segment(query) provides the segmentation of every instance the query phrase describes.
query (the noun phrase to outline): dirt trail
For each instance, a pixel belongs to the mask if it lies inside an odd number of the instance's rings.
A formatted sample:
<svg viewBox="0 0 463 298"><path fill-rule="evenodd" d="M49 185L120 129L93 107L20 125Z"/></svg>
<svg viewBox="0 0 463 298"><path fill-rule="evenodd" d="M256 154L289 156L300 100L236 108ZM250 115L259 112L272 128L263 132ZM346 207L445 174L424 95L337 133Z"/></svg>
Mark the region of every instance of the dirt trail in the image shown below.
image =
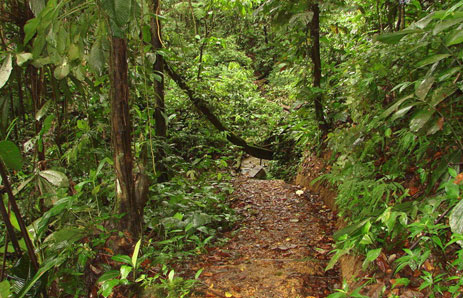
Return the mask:
<svg viewBox="0 0 463 298"><path fill-rule="evenodd" d="M209 253L204 255L189 268L196 270L204 268L200 278L202 285L193 297L280 298L289 298L326 297L335 286L340 287L339 275L336 270L324 271L329 258L329 252L332 248L332 235L335 225L335 216L320 200L296 187L279 180L258 180L242 177L235 180L235 191L231 199L233 208L242 216L242 220L235 230L226 234L230 240L223 246L210 249Z"/></svg>

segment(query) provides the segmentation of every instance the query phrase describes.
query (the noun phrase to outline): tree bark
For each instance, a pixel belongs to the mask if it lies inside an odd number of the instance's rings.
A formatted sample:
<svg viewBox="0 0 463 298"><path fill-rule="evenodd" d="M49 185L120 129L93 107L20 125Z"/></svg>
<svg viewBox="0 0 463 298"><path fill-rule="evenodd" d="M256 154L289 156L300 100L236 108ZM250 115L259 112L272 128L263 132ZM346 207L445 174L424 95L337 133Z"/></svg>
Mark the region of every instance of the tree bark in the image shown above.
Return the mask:
<svg viewBox="0 0 463 298"><path fill-rule="evenodd" d="M155 136L162 140L165 140L167 133L167 125L165 117L165 110L164 69L164 61L163 56L158 53L158 52L163 46L161 38L162 38L161 29L162 29L161 24L157 16L160 14L160 0L154 0L149 4L153 5L149 8L156 14L151 19L151 25L150 23L152 37L151 42L153 49L156 53L156 61L154 65L154 71L160 75L160 81L155 81L155 110L154 114L155 122ZM165 158L166 154L163 148L160 146L156 149L155 156L155 170L158 177L158 182L164 182L168 180L167 170L162 160Z"/></svg>
<svg viewBox="0 0 463 298"><path fill-rule="evenodd" d="M181 89L185 91L190 99L194 105L218 130L222 132L226 132L226 138L232 143L240 147L247 153L255 157L269 160L273 159L273 151L263 148L254 146L247 144L245 140L236 135L232 132L226 127L221 122L218 117L216 117L208 106L206 102L194 93L192 89L188 86L183 78L178 74L167 64L165 66L166 71L169 75L177 84Z"/></svg>
<svg viewBox="0 0 463 298"><path fill-rule="evenodd" d="M313 3L311 7L313 14L313 18L309 24L309 28L312 41L311 55L311 59L313 64L313 86L318 89L321 86L321 76L322 70L321 66L320 49L320 11L318 3ZM314 98L316 120L318 121L318 125L321 131L326 134L328 126L324 117L324 112L322 102L322 97L321 93L317 90L316 94Z"/></svg>
<svg viewBox="0 0 463 298"><path fill-rule="evenodd" d="M131 150L132 136L132 129L128 101L129 97L128 76L127 51L127 40L123 38L112 37L111 44L110 76L111 78L111 103L112 145L113 149L114 165L116 172L116 204L118 214L125 214L119 224L121 229L129 232L134 236L140 236L142 229L142 225L139 208L143 208L143 206L138 206L135 195L135 186L133 174L133 159Z"/></svg>

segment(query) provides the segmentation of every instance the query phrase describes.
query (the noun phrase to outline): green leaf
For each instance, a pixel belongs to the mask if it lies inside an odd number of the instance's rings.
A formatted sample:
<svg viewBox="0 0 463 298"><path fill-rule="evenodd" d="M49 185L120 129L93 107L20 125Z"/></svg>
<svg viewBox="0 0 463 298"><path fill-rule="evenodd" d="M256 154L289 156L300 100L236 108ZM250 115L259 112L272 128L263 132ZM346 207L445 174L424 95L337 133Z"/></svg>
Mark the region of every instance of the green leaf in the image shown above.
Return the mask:
<svg viewBox="0 0 463 298"><path fill-rule="evenodd" d="M416 29L408 29L397 32L391 33L387 33L376 36L375 39L383 43L392 44L396 44L405 36L409 34L420 32L422 32L422 30Z"/></svg>
<svg viewBox="0 0 463 298"><path fill-rule="evenodd" d="M130 273L132 271L133 267L126 265L122 265L120 269L120 278L122 279L126 279Z"/></svg>
<svg viewBox="0 0 463 298"><path fill-rule="evenodd" d="M460 194L459 188L459 185L454 184L453 182L450 182L445 185L445 189L447 198L451 200L457 200Z"/></svg>
<svg viewBox="0 0 463 298"><path fill-rule="evenodd" d="M111 270L102 274L99 278L97 282L100 283L105 282L112 279L117 278L119 276L120 272L116 270Z"/></svg>
<svg viewBox="0 0 463 298"><path fill-rule="evenodd" d="M132 263L132 261L130 257L126 255L116 255L111 258L111 259L117 262L125 263L126 264L131 265Z"/></svg>
<svg viewBox="0 0 463 298"><path fill-rule="evenodd" d="M59 66L55 68L54 73L54 77L58 80L60 80L64 78L69 74L70 70L70 66L68 63L67 59L64 59L63 63Z"/></svg>
<svg viewBox="0 0 463 298"><path fill-rule="evenodd" d="M10 282L9 284L8 280L2 280L4 281L0 282L0 298L8 298L10 294Z"/></svg>
<svg viewBox="0 0 463 298"><path fill-rule="evenodd" d="M433 13L429 14L425 17L411 25L412 27L416 27L420 29L422 29L426 28L429 23L433 20Z"/></svg>
<svg viewBox="0 0 463 298"><path fill-rule="evenodd" d="M458 66L446 70L442 72L441 73L439 79L440 82L444 81L452 77L453 75L462 70L462 67Z"/></svg>
<svg viewBox="0 0 463 298"><path fill-rule="evenodd" d="M378 249L370 250L368 251L366 256L365 261L364 260L362 267L364 271L370 263L378 258L382 250L382 248L376 248Z"/></svg>
<svg viewBox="0 0 463 298"><path fill-rule="evenodd" d="M453 168L448 168L448 171L449 175L453 177L454 178L458 175L457 171Z"/></svg>
<svg viewBox="0 0 463 298"><path fill-rule="evenodd" d="M434 27L433 31L433 35L436 35L445 30L453 26L462 22L463 22L463 18L457 18L453 19L448 19L441 22Z"/></svg>
<svg viewBox="0 0 463 298"><path fill-rule="evenodd" d="M34 39L33 43L32 54L35 59L39 58L42 53L44 48L46 44L46 40L44 36L43 35L39 35Z"/></svg>
<svg viewBox="0 0 463 298"><path fill-rule="evenodd" d="M26 284L24 286L21 290L17 295L16 298L23 298L39 279L49 270L56 266L60 265L64 262L66 258L59 256L59 257L48 259L44 262L32 279Z"/></svg>
<svg viewBox="0 0 463 298"><path fill-rule="evenodd" d="M49 108L51 104L51 100L50 100L46 102L45 102L38 112L36 113L35 118L36 121L40 121L43 116L47 113L48 109Z"/></svg>
<svg viewBox="0 0 463 298"><path fill-rule="evenodd" d="M34 18L27 21L27 22L24 27L25 37L24 41L24 45L26 45L33 37L36 34L37 28L40 23L40 19L38 18Z"/></svg>
<svg viewBox="0 0 463 298"><path fill-rule="evenodd" d="M43 170L45 171L40 171L39 174L41 177L45 179L53 185L57 187L67 187L69 186L69 182L67 177L64 173L54 170Z"/></svg>
<svg viewBox="0 0 463 298"><path fill-rule="evenodd" d="M419 62L418 62L416 66L419 68L427 65L435 63L452 55L448 54L436 54L427 57Z"/></svg>
<svg viewBox="0 0 463 298"><path fill-rule="evenodd" d="M0 141L0 158L5 164L8 168L16 170L20 170L22 168L23 162L21 154L19 149L15 144L10 141Z"/></svg>
<svg viewBox="0 0 463 298"><path fill-rule="evenodd" d="M434 107L436 106L448 97L454 93L457 89L455 86L452 86L448 87L440 87L434 91L432 97L430 101L430 105Z"/></svg>
<svg viewBox="0 0 463 298"><path fill-rule="evenodd" d="M413 132L418 132L431 118L434 113L434 110L424 109L415 114L415 115L410 122L410 130Z"/></svg>
<svg viewBox="0 0 463 298"><path fill-rule="evenodd" d="M428 77L426 77L418 86L415 91L416 96L421 100L424 101L424 100L435 81L435 78L432 76Z"/></svg>
<svg viewBox="0 0 463 298"><path fill-rule="evenodd" d="M382 113L380 117L382 118L386 118L387 117L398 109L400 105L408 99L412 98L414 94L410 94L398 100L394 103L387 109Z"/></svg>
<svg viewBox="0 0 463 298"><path fill-rule="evenodd" d="M45 0L29 0L29 4L30 8L33 13L35 17L37 17L45 7Z"/></svg>
<svg viewBox="0 0 463 298"><path fill-rule="evenodd" d="M19 66L21 66L26 62L33 58L33 55L31 53L23 52L24 53L20 53L16 54L16 59L18 67Z"/></svg>
<svg viewBox="0 0 463 298"><path fill-rule="evenodd" d="M406 115L416 104L417 103L411 103L413 104L409 104L402 108L401 108L396 112L394 114L391 118L391 121L394 121Z"/></svg>
<svg viewBox="0 0 463 298"><path fill-rule="evenodd" d="M131 13L131 7L132 1L128 0L113 0L114 2L115 21L117 25L122 26L126 25L129 22Z"/></svg>
<svg viewBox="0 0 463 298"><path fill-rule="evenodd" d="M110 294L111 296L112 291L115 286L119 285L120 281L119 279L111 279L113 280L109 280L103 283L100 290L101 294L105 297L108 297Z"/></svg>
<svg viewBox="0 0 463 298"><path fill-rule="evenodd" d="M9 78L12 70L12 59L11 54L8 54L2 65L0 69L0 89L5 85Z"/></svg>
<svg viewBox="0 0 463 298"><path fill-rule="evenodd" d="M151 41L151 30L149 26L145 24L142 28L142 37L144 42L146 43L150 43Z"/></svg>
<svg viewBox="0 0 463 298"><path fill-rule="evenodd" d="M101 39L97 39L93 45L90 51L88 62L90 67L95 73L100 74L101 74L104 67L105 60L104 51L103 51Z"/></svg>
<svg viewBox="0 0 463 298"><path fill-rule="evenodd" d="M463 200L460 200L453 209L449 217L449 224L451 229L453 233L458 234L463 234ZM461 242L460 240L459 244L463 246Z"/></svg>
<svg viewBox="0 0 463 298"><path fill-rule="evenodd" d="M449 36L446 40L446 46L450 46L462 43L463 41L463 31L461 28L457 28L452 31Z"/></svg>
<svg viewBox="0 0 463 298"><path fill-rule="evenodd" d="M134 268L136 267L139 253L141 244L141 239L139 239L136 244L134 250L133 254L131 259L132 265Z"/></svg>

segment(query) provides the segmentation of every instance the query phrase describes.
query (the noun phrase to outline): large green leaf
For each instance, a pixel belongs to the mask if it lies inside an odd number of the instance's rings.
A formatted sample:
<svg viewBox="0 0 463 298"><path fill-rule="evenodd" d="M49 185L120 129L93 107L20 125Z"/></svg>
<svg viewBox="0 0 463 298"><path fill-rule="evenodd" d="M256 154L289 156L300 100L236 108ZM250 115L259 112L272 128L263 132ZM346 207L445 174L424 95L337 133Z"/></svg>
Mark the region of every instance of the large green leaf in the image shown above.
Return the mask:
<svg viewBox="0 0 463 298"><path fill-rule="evenodd" d="M436 35L445 30L453 26L462 22L463 22L463 18L457 18L453 19L448 19L441 22L435 26L433 30L433 34Z"/></svg>
<svg viewBox="0 0 463 298"><path fill-rule="evenodd" d="M453 94L457 89L455 86L452 86L448 87L440 87L436 89L433 93L432 97L430 101L430 105L434 107L436 106L444 100L449 96Z"/></svg>
<svg viewBox="0 0 463 298"><path fill-rule="evenodd" d="M435 54L430 56L429 56L418 62L416 66L418 67L422 67L427 65L435 63L452 55L448 54Z"/></svg>
<svg viewBox="0 0 463 298"><path fill-rule="evenodd" d="M46 102L45 102L36 114L35 116L35 120L38 121L40 121L42 117L46 114L50 106L52 101L50 100Z"/></svg>
<svg viewBox="0 0 463 298"><path fill-rule="evenodd" d="M12 70L12 59L11 54L8 54L2 65L0 69L0 89L5 85L9 78Z"/></svg>
<svg viewBox="0 0 463 298"><path fill-rule="evenodd" d="M121 26L121 27L125 25L129 22L131 14L131 10L132 2L131 0L113 0L114 2L114 6L115 20L117 25Z"/></svg>
<svg viewBox="0 0 463 298"><path fill-rule="evenodd" d="M45 0L29 0L29 4L30 8L34 15L35 16L37 17L45 7Z"/></svg>
<svg viewBox="0 0 463 298"><path fill-rule="evenodd" d="M4 281L0 282L0 298L8 298L10 294L10 282L9 284L8 280L2 280Z"/></svg>
<svg viewBox="0 0 463 298"><path fill-rule="evenodd" d="M463 41L463 32L462 28L460 28L461 26L452 31L446 40L446 46L450 46L462 43Z"/></svg>
<svg viewBox="0 0 463 298"><path fill-rule="evenodd" d="M46 272L54 267L59 265L63 263L63 262L67 259L61 256L59 256L51 259L47 259L42 265L32 279L28 281L17 295L16 297L18 298L22 298L26 296L26 295L29 291Z"/></svg>
<svg viewBox="0 0 463 298"><path fill-rule="evenodd" d="M381 114L382 119L387 117L398 109L400 105L406 101L408 99L413 98L413 94L410 94L398 100L394 103L387 109Z"/></svg>
<svg viewBox="0 0 463 298"><path fill-rule="evenodd" d="M387 33L376 36L375 39L378 41L389 44L396 44L404 37L409 34L420 32L422 32L422 30L416 29L408 29L397 32L391 33Z"/></svg>
<svg viewBox="0 0 463 298"><path fill-rule="evenodd" d="M431 118L434 113L434 111L429 109L424 109L415 114L415 115L410 122L410 130L413 132L418 132Z"/></svg>
<svg viewBox="0 0 463 298"><path fill-rule="evenodd" d="M20 170L22 167L23 163L21 154L19 149L15 144L10 141L0 141L0 159L5 163L8 168L16 170Z"/></svg>
<svg viewBox="0 0 463 298"><path fill-rule="evenodd" d="M23 52L24 53L20 53L16 54L16 59L18 66L22 66L24 63L33 58L33 55L31 53Z"/></svg>
<svg viewBox="0 0 463 298"><path fill-rule="evenodd" d="M58 171L52 170L43 170L45 171L40 171L39 174L41 177L45 179L53 185L57 187L68 187L69 185L69 181L67 177L64 173Z"/></svg>
<svg viewBox="0 0 463 298"><path fill-rule="evenodd" d="M40 22L40 19L38 18L32 18L34 19L30 19L25 25L24 28L25 36L24 43L25 45L33 38L37 31L37 28Z"/></svg>
<svg viewBox="0 0 463 298"><path fill-rule="evenodd" d="M64 59L63 63L54 69L54 77L58 80L60 80L64 78L69 74L70 70L70 66L67 60L68 59Z"/></svg>
<svg viewBox="0 0 463 298"><path fill-rule="evenodd" d="M463 200L460 200L456 206L453 209L449 217L449 224L451 229L453 233L462 234L463 234Z"/></svg>
<svg viewBox="0 0 463 298"><path fill-rule="evenodd" d="M413 103L406 105L407 106L401 108L396 112L394 114L391 118L391 121L394 121L402 117L408 113L417 103Z"/></svg>
<svg viewBox="0 0 463 298"><path fill-rule="evenodd" d="M101 39L97 39L93 45L90 51L88 62L90 67L95 73L100 74L103 70L105 61L104 52L102 46L102 44Z"/></svg>
<svg viewBox="0 0 463 298"><path fill-rule="evenodd" d="M418 86L415 91L416 96L421 100L424 101L428 93L435 81L435 78L432 76L428 77L427 77L424 79L422 81Z"/></svg>

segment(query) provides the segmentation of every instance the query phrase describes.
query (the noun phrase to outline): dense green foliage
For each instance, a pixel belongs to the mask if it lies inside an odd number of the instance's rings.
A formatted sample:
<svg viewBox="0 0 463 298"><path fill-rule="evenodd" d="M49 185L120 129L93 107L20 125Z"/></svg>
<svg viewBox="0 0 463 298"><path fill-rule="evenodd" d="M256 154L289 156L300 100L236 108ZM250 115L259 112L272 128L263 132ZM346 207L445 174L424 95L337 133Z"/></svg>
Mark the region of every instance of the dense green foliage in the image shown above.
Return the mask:
<svg viewBox="0 0 463 298"><path fill-rule="evenodd" d="M227 143L227 131L219 132L198 112L185 90L153 67L159 55L178 72L229 129L251 143L274 150L270 176L291 180L305 151L331 151L330 170L319 179L329 181L338 191L339 214L349 225L337 233L331 268L344 254L355 253L365 257L364 268L374 269L375 262L394 255L392 272L405 285L418 278L420 291L435 297L456 297L461 293L463 262L462 139L463 4L459 1L304 1L216 0L180 1L166 0L159 11L153 11L149 1L137 0L72 1L64 0L4 1L0 6L0 163L9 169L0 179L3 204L9 212L14 197L22 216L10 211L8 218L23 253L20 257L6 225L1 225L0 249L8 279L0 283L0 297L32 297L47 293L52 297L87 296L95 291L107 297L116 289L127 295L146 287L161 297L185 297L192 289L196 281L175 275L175 263L203 252L206 245L223 241L217 237L237 220L226 200L232 189L230 181L242 156L240 148ZM141 240L116 227L124 214L118 214L111 127L110 36L127 39L128 79L135 181L142 173L150 178ZM321 87L313 87L314 68L310 57L315 42L310 34L314 3L320 4ZM167 137L155 136L155 87L165 77L165 118L168 124ZM315 98L321 98L328 130L322 131L313 111ZM153 49L153 21L163 25L156 34L162 38L163 48ZM351 292L346 285L331 297L362 297L359 290ZM157 183L157 162L167 168L168 181ZM31 238L39 269L28 254L27 238ZM160 147L165 154L161 160L154 160ZM382 291L395 298L390 284ZM21 217L28 231L21 228Z"/></svg>

